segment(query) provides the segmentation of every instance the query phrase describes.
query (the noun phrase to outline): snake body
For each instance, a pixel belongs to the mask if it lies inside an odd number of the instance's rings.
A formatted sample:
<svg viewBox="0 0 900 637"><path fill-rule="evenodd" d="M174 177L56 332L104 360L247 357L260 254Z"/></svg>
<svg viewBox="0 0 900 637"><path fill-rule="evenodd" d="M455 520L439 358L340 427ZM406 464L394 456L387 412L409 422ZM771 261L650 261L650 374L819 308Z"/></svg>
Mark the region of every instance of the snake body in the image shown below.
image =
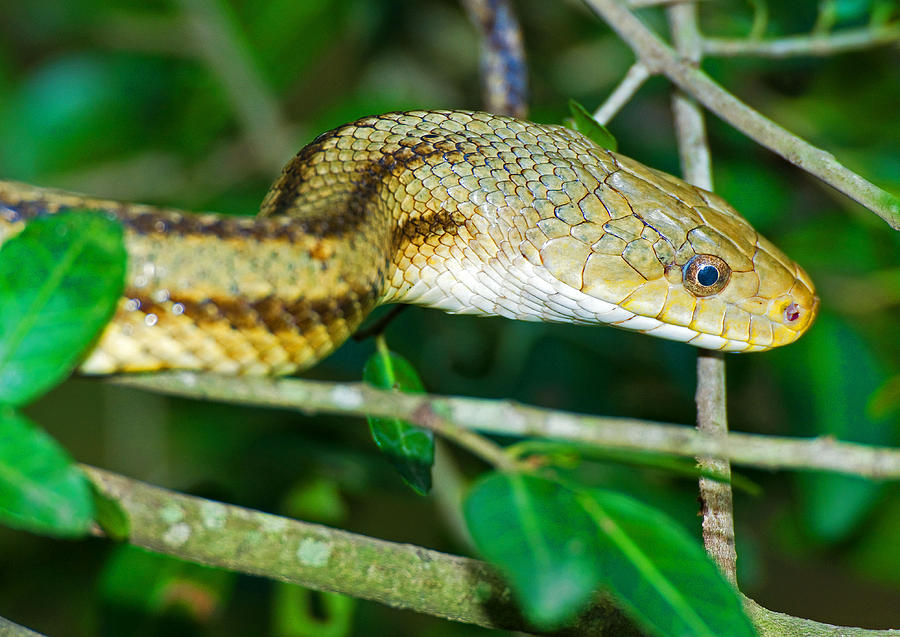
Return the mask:
<svg viewBox="0 0 900 637"><path fill-rule="evenodd" d="M758 351L792 342L810 326L819 302L807 273L761 236L720 197L602 148L574 130L477 112L457 111L417 111L364 118L321 135L290 161L263 201L257 218L201 214L103 200L11 182L0 182L0 241L16 234L30 218L76 207L114 214L124 224L129 258L127 289L115 316L80 368L89 374L174 368L250 374L286 374L309 367L339 346L378 304L400 302L439 308L449 312L504 316L524 320L607 324L723 351Z"/></svg>

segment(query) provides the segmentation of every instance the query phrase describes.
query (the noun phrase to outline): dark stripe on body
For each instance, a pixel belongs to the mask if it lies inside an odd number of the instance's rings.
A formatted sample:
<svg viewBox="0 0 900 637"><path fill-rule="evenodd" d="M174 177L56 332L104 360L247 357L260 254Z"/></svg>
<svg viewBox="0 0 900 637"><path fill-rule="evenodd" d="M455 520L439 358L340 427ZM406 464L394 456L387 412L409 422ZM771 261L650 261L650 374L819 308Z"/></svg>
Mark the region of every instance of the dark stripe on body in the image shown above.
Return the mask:
<svg viewBox="0 0 900 637"><path fill-rule="evenodd" d="M105 213L118 219L127 230L139 235L160 235L184 237L193 236L227 239L244 239L260 241L281 240L296 243L309 238L310 234L303 224L294 219L217 215L204 219L204 215L194 214L176 210L101 200L88 200L74 204L64 203L62 199L50 197L11 201L0 198L0 212L7 223L27 222L41 216L72 210L86 209L101 214Z"/></svg>
<svg viewBox="0 0 900 637"><path fill-rule="evenodd" d="M409 136L393 144L385 144L380 155L376 149L369 151L378 158L368 162L348 162L348 169L353 171L352 186L346 196L346 204L338 210L329 210L300 217L308 231L318 236L339 236L355 231L369 219L382 201L391 206L396 205L395 197L397 193L385 193L382 189L391 177L414 171L427 164L429 159L439 155L441 160L453 163L465 161L473 143L470 139L458 143L440 134L412 130ZM282 175L272 188L272 195L264 203L261 214L268 216L295 215L298 211L297 201L302 198L302 185L315 174L314 156L332 149L325 147L331 140L350 128L368 128L374 130L372 118L363 118L358 121L323 134L300 151L285 168ZM450 225L449 218L436 225L443 227ZM470 148L463 148L461 144L467 144ZM428 220L427 226L434 225Z"/></svg>
<svg viewBox="0 0 900 637"><path fill-rule="evenodd" d="M139 311L144 314L154 314L161 318L174 315L173 306L178 303L183 310L179 313L200 326L225 321L237 330L262 328L273 334L288 332L307 334L321 324L330 332L335 324L343 318L352 330L375 305L378 296L374 290L359 290L329 299L299 299L287 300L272 296L252 301L241 297L212 297L199 301L172 296L164 305L129 288L124 295L139 306L132 311Z"/></svg>

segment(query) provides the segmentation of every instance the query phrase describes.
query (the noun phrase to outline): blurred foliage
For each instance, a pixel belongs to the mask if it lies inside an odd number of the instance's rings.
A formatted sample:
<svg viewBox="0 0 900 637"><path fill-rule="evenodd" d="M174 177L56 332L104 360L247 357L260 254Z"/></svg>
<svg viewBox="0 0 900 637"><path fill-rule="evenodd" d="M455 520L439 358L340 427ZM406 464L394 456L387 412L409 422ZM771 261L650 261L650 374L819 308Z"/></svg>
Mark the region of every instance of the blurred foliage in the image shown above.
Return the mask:
<svg viewBox="0 0 900 637"><path fill-rule="evenodd" d="M183 20L185 2L108 0L0 0L0 176L102 195L191 208L253 214L275 174L255 152L236 105ZM823 316L807 337L780 352L729 357L730 417L735 430L791 435L824 434L883 444L900 443L900 236L878 219L716 120L709 120L717 189L766 235L807 268L821 291ZM412 495L375 447L360 419L317 417L189 403L75 379L27 410L78 458L171 488L276 512L303 492L310 501L296 514L330 523L375 536L463 553L466 544L439 521L454 514L434 499ZM298 149L321 131L359 116L408 108L478 107L478 40L457 3L450 0L206 0L226 14L259 80L280 112L281 136ZM203 572L96 541L60 542L0 528L0 611L7 617L54 635L129 634L301 634L303 621L326 620L350 634L473 635L489 632L362 602L351 605L283 592L264 580ZM689 347L610 329L516 323L411 309L395 320L386 333L390 347L412 361L429 391L515 399L555 408L692 423L695 352ZM809 474L745 472L763 488L761 496L736 495L740 575L744 591L768 607L829 622L877 627L900 626L900 499L897 487ZM707 60L704 68L739 97L893 192L900 191L899 51L896 46L826 58ZM560 123L572 97L591 109L605 98L633 59L629 50L578 3L516 1L530 63L533 120ZM608 126L624 153L665 171L679 172L666 81L654 77ZM623 489L697 530L695 483L658 471L587 460L572 471L587 484ZM764 34L774 36L864 25L873 14L898 19L896 1L769 2ZM704 31L735 38L751 33L755 3L725 0L701 4ZM373 343L351 341L307 376L358 381ZM662 13L651 10L640 14L658 30L666 27ZM471 458L459 456L467 478L482 469Z"/></svg>

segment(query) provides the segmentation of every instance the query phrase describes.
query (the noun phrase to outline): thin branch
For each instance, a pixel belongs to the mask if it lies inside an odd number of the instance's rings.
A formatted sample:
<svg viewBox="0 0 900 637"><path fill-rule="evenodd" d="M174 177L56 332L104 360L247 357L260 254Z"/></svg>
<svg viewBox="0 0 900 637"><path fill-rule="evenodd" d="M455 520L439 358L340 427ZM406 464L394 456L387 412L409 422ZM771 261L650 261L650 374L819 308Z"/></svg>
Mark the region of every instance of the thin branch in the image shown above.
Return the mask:
<svg viewBox="0 0 900 637"><path fill-rule="evenodd" d="M704 545L707 551L730 581L736 585L736 555L732 488L729 482L700 477L699 484L702 520L702 530ZM726 400L725 365L724 358L720 352L700 351L698 355L697 372L698 381L695 397L697 408L697 429L709 435L721 437L728 435ZM697 462L703 470L730 477L731 473L730 463L726 460L702 456Z"/></svg>
<svg viewBox="0 0 900 637"><path fill-rule="evenodd" d="M620 449L652 451L683 456L712 456L729 459L734 463L774 469L824 470L878 479L900 479L900 450L838 441L831 438L804 439L736 433L715 437L698 432L689 426L651 422L635 419L583 415L522 405L510 401L408 394L376 389L364 384L304 380L222 376L184 372L112 377L112 383L189 398L213 400L242 405L291 409L305 414L324 413L397 417L426 428L445 423L496 435L564 440Z"/></svg>
<svg viewBox="0 0 900 637"><path fill-rule="evenodd" d="M900 43L900 24L891 24L874 27L866 27L843 30L833 34L815 35L802 35L770 39L733 39L708 37L703 39L703 53L713 56L753 56L773 58L782 58L794 56L826 56L880 46Z"/></svg>
<svg viewBox="0 0 900 637"><path fill-rule="evenodd" d="M647 28L629 11L616 0L583 0L611 26L651 71L663 73L680 88L717 115L758 143L768 148L859 202L886 221L892 228L900 230L900 197L885 191L842 165L829 153L815 147L771 121L736 98L699 69L681 60L677 53Z"/></svg>
<svg viewBox="0 0 900 637"><path fill-rule="evenodd" d="M681 166L685 180L701 188L713 190L711 159L702 110L690 96L677 90L673 99L673 109ZM695 5L677 5L667 9L667 15L678 53L685 61L694 66L698 66L701 58L701 46L702 38L698 29Z"/></svg>
<svg viewBox="0 0 900 637"><path fill-rule="evenodd" d="M510 0L462 0L463 5L479 32L481 41L481 78L484 106L490 112L524 118L527 114L527 69L521 29Z"/></svg>
<svg viewBox="0 0 900 637"><path fill-rule="evenodd" d="M451 620L493 628L528 630L505 582L492 567L480 561L446 554L417 546L390 542L331 528L173 492L92 467L82 467L101 492L118 502L130 519L130 544L192 562L301 585L316 590L336 592ZM588 634L621 634L615 630L634 633L609 601L601 600L579 620L577 631Z"/></svg>
<svg viewBox="0 0 900 637"><path fill-rule="evenodd" d="M493 628L528 630L503 580L491 566L480 561L439 552L414 545L395 543L170 491L92 467L82 467L99 491L118 502L130 520L129 544L196 563L297 584L317 590L337 592L446 619ZM746 609L763 637L886 637L900 632L838 627L775 613L746 599ZM598 596L594 604L563 635L586 635L630 637L639 633L604 596ZM34 637L33 633L11 632L10 637ZM0 623L0 636L6 636Z"/></svg>
<svg viewBox="0 0 900 637"><path fill-rule="evenodd" d="M622 80L616 87L604 103L594 112L594 118L602 124L607 124L634 95L649 77L651 74L645 65L638 61L631 66Z"/></svg>
<svg viewBox="0 0 900 637"><path fill-rule="evenodd" d="M701 477L699 483L704 546L729 581L736 585L736 556L733 514L733 494L729 482ZM694 100L680 91L676 91L672 99L676 131L683 173L686 180L709 191L713 189L711 160L702 110ZM696 401L698 430L713 436L728 435L724 355L698 349ZM696 5L678 5L666 9L675 47L685 60L698 66L702 57L701 46L702 39L698 26ZM697 462L702 470L730 478L731 468L727 460L702 456Z"/></svg>
<svg viewBox="0 0 900 637"><path fill-rule="evenodd" d="M244 43L235 23L222 4L211 0L178 0L189 29L193 36L198 53L218 78L224 88L252 142L254 153L266 171L277 173L296 149L288 135L277 101L265 85L256 67L249 49Z"/></svg>
<svg viewBox="0 0 900 637"><path fill-rule="evenodd" d="M627 5L632 8L638 9L662 6L672 6L682 4L693 4L702 0L628 0Z"/></svg>

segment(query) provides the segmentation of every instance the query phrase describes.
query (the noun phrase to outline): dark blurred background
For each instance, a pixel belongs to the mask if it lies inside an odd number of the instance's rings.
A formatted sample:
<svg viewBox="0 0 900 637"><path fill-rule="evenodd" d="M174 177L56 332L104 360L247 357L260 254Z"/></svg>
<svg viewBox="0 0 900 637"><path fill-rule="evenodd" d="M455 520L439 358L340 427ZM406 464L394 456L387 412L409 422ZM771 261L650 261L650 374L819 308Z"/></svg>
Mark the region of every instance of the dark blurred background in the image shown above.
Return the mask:
<svg viewBox="0 0 900 637"><path fill-rule="evenodd" d="M29 0L0 0L0 175L5 178L184 208L253 214L282 163L318 133L358 116L408 108L478 108L478 36L454 0ZM171 400L80 378L66 383L29 410L77 459L181 491L457 553L468 550L455 530L454 491L484 468L470 458L442 448L435 495L424 499L407 490L370 441L364 421ZM808 270L821 290L823 312L815 328L795 345L770 353L728 356L729 414L733 430L782 435L828 435L880 445L900 443L900 237L876 217L715 119L708 119L716 188L758 228ZM102 541L56 541L0 528L0 614L53 635L477 635L488 631L258 579L205 569ZM417 308L403 313L387 331L389 346L413 361L431 392L509 398L554 408L692 424L695 351L687 346L615 330L456 317ZM897 486L829 475L737 469L762 487L760 495L736 494L739 576L744 592L774 610L834 623L879 627L900 626L900 499ZM703 67L740 98L890 191L900 191L900 50L897 45L827 58L708 59ZM606 97L634 59L629 49L577 2L516 1L530 66L532 120L561 123L571 96L593 109ZM660 169L679 173L666 80L651 79L610 125L622 152ZM661 472L596 463L576 469L583 480L629 491L698 531L696 484ZM701 2L702 27L710 35L739 37L749 32L753 17L750 1ZM771 2L767 36L810 32L817 19L818 1ZM373 343L352 341L304 376L356 382ZM840 0L836 29L863 26L874 9L900 13L893 2ZM642 10L645 21L664 31L663 13Z"/></svg>

